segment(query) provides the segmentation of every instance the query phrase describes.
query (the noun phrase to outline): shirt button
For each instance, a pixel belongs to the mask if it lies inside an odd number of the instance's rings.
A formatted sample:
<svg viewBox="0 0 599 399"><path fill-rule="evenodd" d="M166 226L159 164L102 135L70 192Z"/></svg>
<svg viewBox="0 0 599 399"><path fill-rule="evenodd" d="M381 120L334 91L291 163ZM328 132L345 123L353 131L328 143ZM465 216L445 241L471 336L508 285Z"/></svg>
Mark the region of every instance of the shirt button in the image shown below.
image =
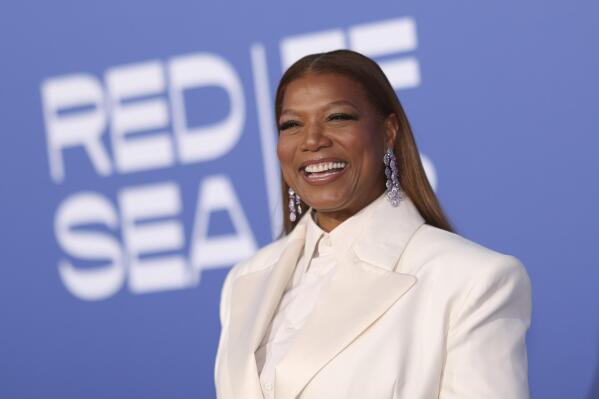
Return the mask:
<svg viewBox="0 0 599 399"><path fill-rule="evenodd" d="M329 237L327 236L325 236L322 240L322 244L327 247L330 247L331 246L331 242Z"/></svg>
<svg viewBox="0 0 599 399"><path fill-rule="evenodd" d="M268 382L264 384L264 388L268 391L271 391L273 388L273 384L269 382Z"/></svg>

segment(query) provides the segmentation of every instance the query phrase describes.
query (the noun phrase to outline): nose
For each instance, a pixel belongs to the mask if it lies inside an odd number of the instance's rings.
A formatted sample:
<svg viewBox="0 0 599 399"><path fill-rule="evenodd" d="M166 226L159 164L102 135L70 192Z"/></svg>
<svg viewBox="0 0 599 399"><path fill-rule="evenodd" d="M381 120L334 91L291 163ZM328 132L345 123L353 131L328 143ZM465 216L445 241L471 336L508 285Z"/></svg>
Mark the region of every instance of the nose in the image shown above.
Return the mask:
<svg viewBox="0 0 599 399"><path fill-rule="evenodd" d="M332 142L322 127L318 124L315 123L305 127L303 140L299 148L303 151L309 151L311 152L320 150L322 148L330 146Z"/></svg>

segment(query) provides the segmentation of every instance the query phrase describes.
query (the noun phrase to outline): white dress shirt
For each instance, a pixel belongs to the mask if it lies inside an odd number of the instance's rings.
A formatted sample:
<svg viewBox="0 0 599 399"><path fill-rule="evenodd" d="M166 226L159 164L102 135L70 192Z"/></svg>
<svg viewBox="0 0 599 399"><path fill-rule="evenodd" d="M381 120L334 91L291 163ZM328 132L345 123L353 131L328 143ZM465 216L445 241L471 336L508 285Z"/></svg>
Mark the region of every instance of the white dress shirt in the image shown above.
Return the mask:
<svg viewBox="0 0 599 399"><path fill-rule="evenodd" d="M270 324L255 354L263 394L265 399L272 399L274 392L275 368L288 351L299 331L317 304L322 287L328 283L334 273L337 261L337 255L342 253L349 248L357 235L363 222L367 219L369 211L376 206L378 202L385 200L385 194L339 225L329 233L324 232L313 219L313 211L306 215L307 225L304 249Z"/></svg>

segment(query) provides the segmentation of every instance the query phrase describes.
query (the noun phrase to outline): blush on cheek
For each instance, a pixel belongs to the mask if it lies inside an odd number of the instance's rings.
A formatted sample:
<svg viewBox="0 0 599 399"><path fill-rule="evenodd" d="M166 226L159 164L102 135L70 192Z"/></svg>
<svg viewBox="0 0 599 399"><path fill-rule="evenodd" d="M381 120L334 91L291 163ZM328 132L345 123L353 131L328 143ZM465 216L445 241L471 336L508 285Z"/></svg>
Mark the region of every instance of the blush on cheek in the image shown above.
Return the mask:
<svg viewBox="0 0 599 399"><path fill-rule="evenodd" d="M280 163L282 162L282 161L285 157L285 151L284 147L281 143L280 139L279 142L277 144L276 149L277 157Z"/></svg>
<svg viewBox="0 0 599 399"><path fill-rule="evenodd" d="M276 150L280 168L281 168L283 176L288 183L289 181L290 175L292 160L292 153L290 153L289 149L284 146L285 145L278 144Z"/></svg>

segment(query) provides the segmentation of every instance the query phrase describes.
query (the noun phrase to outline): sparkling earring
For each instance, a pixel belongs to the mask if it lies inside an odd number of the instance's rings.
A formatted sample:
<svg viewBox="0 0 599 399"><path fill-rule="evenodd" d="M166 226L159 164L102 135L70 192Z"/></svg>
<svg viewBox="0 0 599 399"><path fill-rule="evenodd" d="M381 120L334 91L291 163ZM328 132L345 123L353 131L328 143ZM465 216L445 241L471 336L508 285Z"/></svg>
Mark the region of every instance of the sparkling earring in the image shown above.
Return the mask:
<svg viewBox="0 0 599 399"><path fill-rule="evenodd" d="M300 196L296 193L294 191L290 186L288 190L289 201L288 205L289 211L289 220L294 223L297 219L297 215L302 215L301 201Z"/></svg>
<svg viewBox="0 0 599 399"><path fill-rule="evenodd" d="M385 171L386 181L387 195L388 199L393 207L397 207L401 199L401 189L399 183L398 177L398 173L397 160L393 151L391 148L388 148L386 153L385 153L383 161L385 165Z"/></svg>

